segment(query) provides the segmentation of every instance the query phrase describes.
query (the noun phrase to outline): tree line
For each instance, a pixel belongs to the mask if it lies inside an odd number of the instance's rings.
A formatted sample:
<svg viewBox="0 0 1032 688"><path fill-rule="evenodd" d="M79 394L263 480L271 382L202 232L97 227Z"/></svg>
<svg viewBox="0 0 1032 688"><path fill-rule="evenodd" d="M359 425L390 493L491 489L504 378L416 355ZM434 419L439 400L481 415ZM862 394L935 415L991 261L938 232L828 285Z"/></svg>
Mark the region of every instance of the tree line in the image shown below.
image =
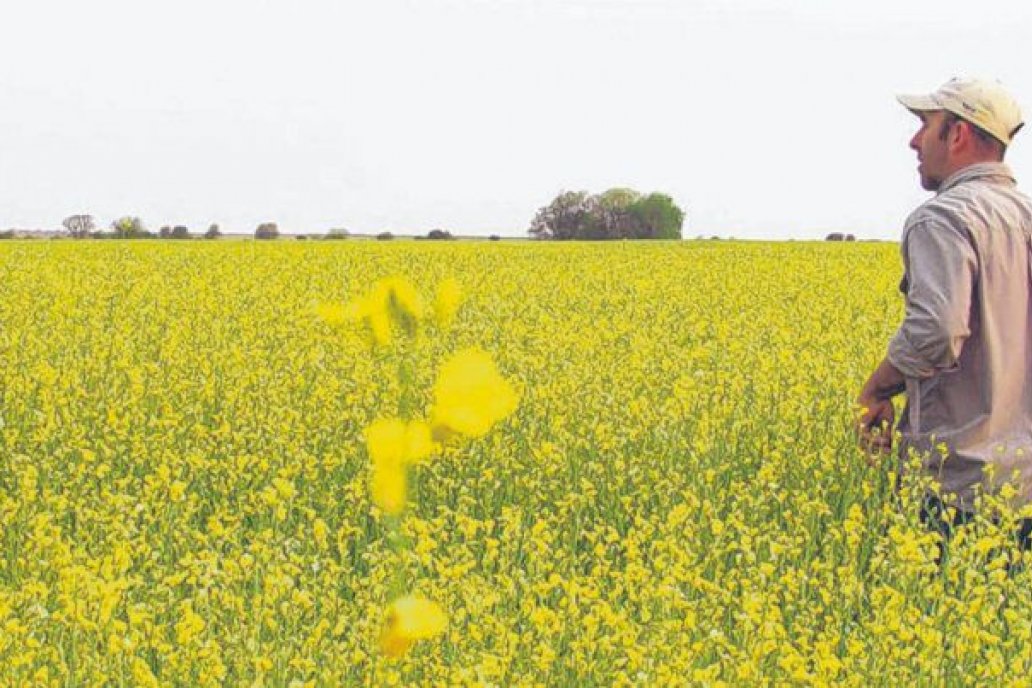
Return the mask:
<svg viewBox="0 0 1032 688"><path fill-rule="evenodd" d="M527 233L534 238L552 240L676 239L681 239L685 214L668 195L655 192L645 195L629 188L613 188L595 196L585 191L563 191L549 204L539 209Z"/></svg>
<svg viewBox="0 0 1032 688"><path fill-rule="evenodd" d="M98 229L94 217L88 214L77 214L66 217L61 224L71 237L77 239L189 239L194 237L185 225L162 226L157 233L148 231L141 218L133 216L123 216L113 221L108 232ZM223 235L218 224L213 223L202 236L206 239L217 239Z"/></svg>

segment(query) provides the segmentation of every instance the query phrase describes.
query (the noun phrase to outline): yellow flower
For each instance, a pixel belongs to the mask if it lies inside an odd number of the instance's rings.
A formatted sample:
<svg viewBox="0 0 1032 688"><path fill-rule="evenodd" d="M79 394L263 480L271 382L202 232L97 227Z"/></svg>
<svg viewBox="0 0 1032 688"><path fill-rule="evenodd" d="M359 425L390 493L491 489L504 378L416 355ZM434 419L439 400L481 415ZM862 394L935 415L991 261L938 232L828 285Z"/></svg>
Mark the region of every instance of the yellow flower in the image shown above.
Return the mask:
<svg viewBox="0 0 1032 688"><path fill-rule="evenodd" d="M371 491L374 502L388 514L399 514L405 507L407 491L407 466L430 456L434 450L429 426L421 421L406 422L400 419L380 419L373 422L366 430L366 445L372 464L372 478Z"/></svg>
<svg viewBox="0 0 1032 688"><path fill-rule="evenodd" d="M339 303L328 303L324 302L318 304L315 308L315 313L317 317L329 326L336 327L345 323L347 319L347 313L344 306Z"/></svg>
<svg viewBox="0 0 1032 688"><path fill-rule="evenodd" d="M176 641L181 645L187 644L196 637L204 630L206 625L204 620L192 610L188 603L182 617L175 625L176 637Z"/></svg>
<svg viewBox="0 0 1032 688"><path fill-rule="evenodd" d="M407 319L417 321L422 319L425 314L425 309L422 301L413 285L407 280L401 277L392 277L383 281L380 288L386 291L386 299L396 318L400 321Z"/></svg>
<svg viewBox="0 0 1032 688"><path fill-rule="evenodd" d="M466 349L453 355L442 367L434 387L435 403L433 413L434 432L436 436L444 436L453 432L475 437L483 436L489 431L492 425L510 415L517 406L518 396L514 389L498 372L489 355L478 349Z"/></svg>
<svg viewBox="0 0 1032 688"><path fill-rule="evenodd" d="M462 300L462 294L458 282L453 278L448 277L439 284L437 294L433 306L435 320L440 328L446 328L450 326L457 312Z"/></svg>
<svg viewBox="0 0 1032 688"><path fill-rule="evenodd" d="M146 661L136 656L132 662L132 671L133 679L136 685L140 686L157 688L160 684L156 677L155 677Z"/></svg>
<svg viewBox="0 0 1032 688"><path fill-rule="evenodd" d="M326 523L322 518L316 518L312 526L313 536L317 546L320 550L324 550L327 546L328 527Z"/></svg>
<svg viewBox="0 0 1032 688"><path fill-rule="evenodd" d="M409 281L401 277L391 277L378 282L368 296L358 298L351 302L343 314L350 319L364 322L368 327L374 343L381 346L389 343L392 338L392 323L400 327L408 334L414 334L418 327L419 321L424 317L425 311L422 301L415 289Z"/></svg>
<svg viewBox="0 0 1032 688"><path fill-rule="evenodd" d="M380 646L383 653L389 657L395 658L402 656L414 642L435 637L443 632L447 624L447 618L441 607L436 603L414 595L408 595L394 601L389 607L386 622L380 638Z"/></svg>

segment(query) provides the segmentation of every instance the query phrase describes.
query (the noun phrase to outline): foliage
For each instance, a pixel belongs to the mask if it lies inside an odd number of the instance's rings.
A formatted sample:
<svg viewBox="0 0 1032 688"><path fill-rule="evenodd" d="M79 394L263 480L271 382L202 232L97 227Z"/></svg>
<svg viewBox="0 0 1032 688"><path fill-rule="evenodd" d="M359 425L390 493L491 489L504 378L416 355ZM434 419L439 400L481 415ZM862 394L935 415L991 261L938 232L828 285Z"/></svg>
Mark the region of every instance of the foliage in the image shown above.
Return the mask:
<svg viewBox="0 0 1032 688"><path fill-rule="evenodd" d="M529 234L535 238L563 240L578 239L598 240L611 239L680 239L684 217L684 213L667 194L654 193L644 196L634 190L623 188L613 188L596 197L585 192L562 192L547 206L541 208L532 221Z"/></svg>
<svg viewBox="0 0 1032 688"><path fill-rule="evenodd" d="M386 241L393 240L394 236L392 232L387 231L383 231L376 235L376 239L380 241Z"/></svg>
<svg viewBox="0 0 1032 688"><path fill-rule="evenodd" d="M112 221L111 228L115 238L124 239L147 238L154 236L147 231L145 226L141 218L134 216L124 216Z"/></svg>
<svg viewBox="0 0 1032 688"><path fill-rule="evenodd" d="M325 240L345 240L350 236L350 232L346 229L342 228L331 228L323 238Z"/></svg>
<svg viewBox="0 0 1032 688"><path fill-rule="evenodd" d="M219 225L214 223L209 226L204 235L204 238L209 240L214 239L219 239L222 235Z"/></svg>
<svg viewBox="0 0 1032 688"><path fill-rule="evenodd" d="M454 239L453 235L446 230L440 229L432 229L427 233L426 239L431 240L450 240Z"/></svg>
<svg viewBox="0 0 1032 688"><path fill-rule="evenodd" d="M62 222L62 225L72 238L81 239L88 238L92 232L96 229L93 216L88 214L77 214L66 217Z"/></svg>
<svg viewBox="0 0 1032 688"><path fill-rule="evenodd" d="M266 222L258 225L254 234L254 238L258 240L273 240L279 238L279 232L278 225L273 222Z"/></svg>
<svg viewBox="0 0 1032 688"><path fill-rule="evenodd" d="M854 441L851 399L879 358L900 317L898 247L888 244L715 242L610 244L347 242L314 246L288 242L111 243L70 242L0 243L4 296L0 301L0 515L0 685L223 685L894 686L1023 685L1032 658L1032 571L1017 564L1009 529L984 515L958 533L941 568L935 564L940 542L918 519L919 481L899 480L890 456L869 467ZM400 556L413 574L412 596L391 600L395 564L386 526L372 511L371 462L363 433L377 418L431 412L441 365L451 352L475 345L491 352L500 375L519 380L520 405L504 424L470 444L446 449L414 473L400 535L411 544ZM457 275L467 298L454 317L454 338L414 337L410 395L385 372L390 353L369 354L369 335L348 325L345 301L398 272L423 286ZM416 639L396 660L380 653Z"/></svg>

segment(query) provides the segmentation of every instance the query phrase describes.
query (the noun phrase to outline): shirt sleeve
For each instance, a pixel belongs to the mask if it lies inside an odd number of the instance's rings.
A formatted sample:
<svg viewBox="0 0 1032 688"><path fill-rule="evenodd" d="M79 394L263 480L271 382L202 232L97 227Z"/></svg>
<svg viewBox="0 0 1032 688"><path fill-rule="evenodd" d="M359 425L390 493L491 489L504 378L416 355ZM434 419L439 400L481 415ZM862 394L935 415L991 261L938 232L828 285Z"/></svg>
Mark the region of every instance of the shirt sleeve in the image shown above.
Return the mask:
<svg viewBox="0 0 1032 688"><path fill-rule="evenodd" d="M887 356L890 362L907 377L916 378L930 377L937 371L955 367L965 341L970 333L969 327L973 288L978 270L977 256L964 230L937 219L922 219L912 226L905 235L906 277L905 318L890 343Z"/></svg>

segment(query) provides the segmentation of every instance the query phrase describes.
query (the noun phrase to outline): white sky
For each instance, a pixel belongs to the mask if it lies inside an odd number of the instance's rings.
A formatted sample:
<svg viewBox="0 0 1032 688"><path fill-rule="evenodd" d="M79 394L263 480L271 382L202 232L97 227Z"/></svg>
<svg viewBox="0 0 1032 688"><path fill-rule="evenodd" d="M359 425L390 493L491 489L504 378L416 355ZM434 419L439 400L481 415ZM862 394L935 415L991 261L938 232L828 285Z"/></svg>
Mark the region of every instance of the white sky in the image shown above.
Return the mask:
<svg viewBox="0 0 1032 688"><path fill-rule="evenodd" d="M309 0L179 0L175 2L0 0L0 228L56 228L69 213L90 212L104 227L121 214L140 215L149 228L181 223L201 233L213 221L229 232L251 232L260 221L277 221L283 232L321 232L336 226L359 232L415 233L439 227L461 234L524 235L534 212L564 189L600 192L615 185L669 193L688 213L684 234L766 238L817 238L837 229L866 238L895 239L907 211L928 196L918 186L915 155L906 146L918 122L893 100L898 92L929 92L955 74L1000 78L1032 116L1032 3L1025 0L868 2L726 0L384 0L365 2ZM1032 126L1018 137L1007 158L1026 190L1032 186Z"/></svg>

